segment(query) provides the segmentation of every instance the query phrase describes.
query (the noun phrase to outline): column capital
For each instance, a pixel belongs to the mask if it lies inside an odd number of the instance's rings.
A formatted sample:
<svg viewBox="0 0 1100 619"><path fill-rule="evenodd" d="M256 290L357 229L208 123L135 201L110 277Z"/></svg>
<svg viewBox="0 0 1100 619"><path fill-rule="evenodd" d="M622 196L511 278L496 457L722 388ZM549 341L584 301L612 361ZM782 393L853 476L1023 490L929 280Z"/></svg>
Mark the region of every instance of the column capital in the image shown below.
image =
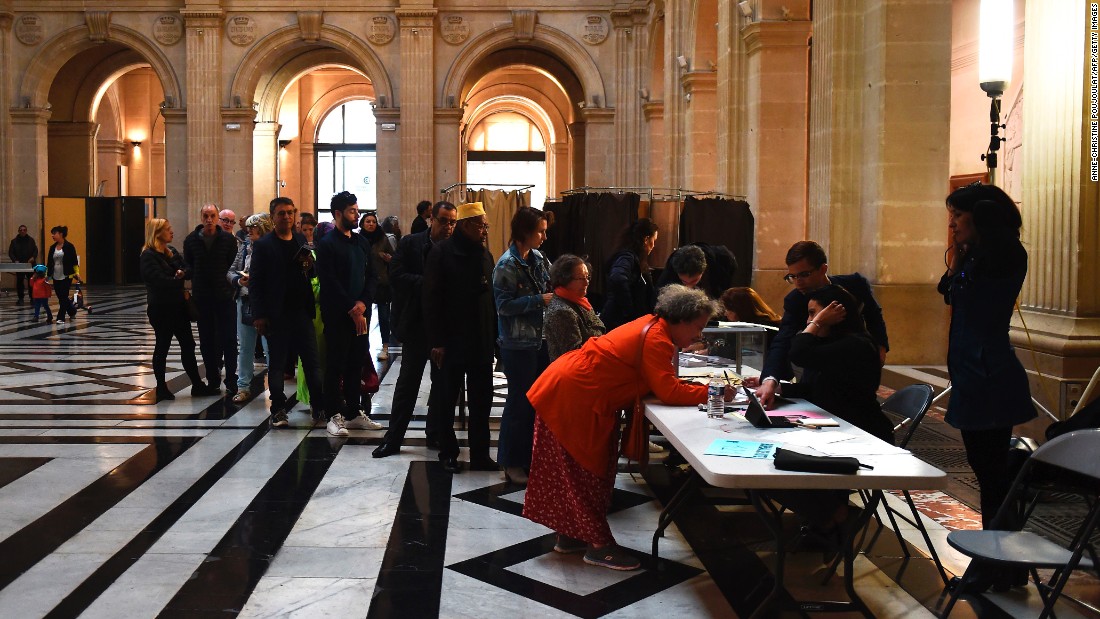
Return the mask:
<svg viewBox="0 0 1100 619"><path fill-rule="evenodd" d="M51 109L43 107L25 107L21 108L10 108L9 112L11 117L12 124L46 124L52 113Z"/></svg>
<svg viewBox="0 0 1100 619"><path fill-rule="evenodd" d="M602 123L613 123L615 116L615 108L585 108L581 110L581 115L586 122L599 124Z"/></svg>
<svg viewBox="0 0 1100 619"><path fill-rule="evenodd" d="M223 108L220 110L222 122L253 123L257 113L252 107L243 108Z"/></svg>
<svg viewBox="0 0 1100 619"><path fill-rule="evenodd" d="M164 119L166 124L186 124L187 120L187 108L162 108L161 114Z"/></svg>
<svg viewBox="0 0 1100 619"><path fill-rule="evenodd" d="M430 28L434 26L434 20L438 12L436 9L396 9L395 14L399 22L399 26L403 29L410 28Z"/></svg>
<svg viewBox="0 0 1100 619"><path fill-rule="evenodd" d="M399 107L390 107L386 108L374 108L374 115L378 123L385 122L401 124L400 123L401 114L400 116L401 108Z"/></svg>
<svg viewBox="0 0 1100 619"><path fill-rule="evenodd" d="M219 9L180 9L180 15L185 19L185 26L189 28L214 28L221 29L225 13Z"/></svg>
<svg viewBox="0 0 1100 619"><path fill-rule="evenodd" d="M785 21L783 22L755 22L746 26L741 30L741 34L746 44L746 52L751 55L766 47L808 47L809 37L812 31L812 23L808 21Z"/></svg>
<svg viewBox="0 0 1100 619"><path fill-rule="evenodd" d="M716 92L717 88L717 71L690 71L683 74L680 79L681 85L686 93Z"/></svg>
<svg viewBox="0 0 1100 619"><path fill-rule="evenodd" d="M465 113L465 111L461 108L435 108L434 113L435 123L438 124L459 123L462 119Z"/></svg>
<svg viewBox="0 0 1100 619"><path fill-rule="evenodd" d="M662 118L663 120L664 110L664 102L661 100L655 100L643 103L642 108L646 121L650 121L655 119Z"/></svg>

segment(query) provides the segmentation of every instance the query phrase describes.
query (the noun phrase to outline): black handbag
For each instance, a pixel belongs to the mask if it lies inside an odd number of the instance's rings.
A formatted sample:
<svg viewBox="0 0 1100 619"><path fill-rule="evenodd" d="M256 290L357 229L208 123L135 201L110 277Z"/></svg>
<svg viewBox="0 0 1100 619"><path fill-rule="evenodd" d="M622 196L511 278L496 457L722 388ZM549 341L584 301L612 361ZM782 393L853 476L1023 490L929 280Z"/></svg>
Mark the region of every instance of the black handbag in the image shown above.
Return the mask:
<svg viewBox="0 0 1100 619"><path fill-rule="evenodd" d="M776 469L792 471L837 474L855 474L861 465L858 459L851 457L818 456L808 455L777 447L774 457L774 465Z"/></svg>

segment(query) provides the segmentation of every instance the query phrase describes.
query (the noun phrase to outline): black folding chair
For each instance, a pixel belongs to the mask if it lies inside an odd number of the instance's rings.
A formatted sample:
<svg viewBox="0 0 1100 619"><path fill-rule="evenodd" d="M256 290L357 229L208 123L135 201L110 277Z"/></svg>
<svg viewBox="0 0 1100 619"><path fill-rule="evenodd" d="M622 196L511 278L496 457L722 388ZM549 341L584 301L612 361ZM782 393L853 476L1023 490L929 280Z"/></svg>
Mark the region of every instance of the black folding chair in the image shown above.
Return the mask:
<svg viewBox="0 0 1100 619"><path fill-rule="evenodd" d="M1015 521L1023 525L1032 514L1037 495L1027 501L1031 488L1048 489L1053 484L1071 483L1070 491L1085 497L1088 510L1070 543L1065 547L1029 531L1017 530L980 530L951 532L947 539L950 546L973 559L956 587L940 617L947 618L959 596L977 578L984 567L1022 567L1028 569L1043 601L1043 610L1039 617L1045 619L1053 614L1053 608L1072 572L1078 569L1095 569L1100 562L1091 540L1100 522L1100 457L1100 428L1072 432L1058 437L1041 446L1025 463L1013 484L994 521L994 527ZM1052 569L1053 573L1045 583L1040 579L1037 569Z"/></svg>

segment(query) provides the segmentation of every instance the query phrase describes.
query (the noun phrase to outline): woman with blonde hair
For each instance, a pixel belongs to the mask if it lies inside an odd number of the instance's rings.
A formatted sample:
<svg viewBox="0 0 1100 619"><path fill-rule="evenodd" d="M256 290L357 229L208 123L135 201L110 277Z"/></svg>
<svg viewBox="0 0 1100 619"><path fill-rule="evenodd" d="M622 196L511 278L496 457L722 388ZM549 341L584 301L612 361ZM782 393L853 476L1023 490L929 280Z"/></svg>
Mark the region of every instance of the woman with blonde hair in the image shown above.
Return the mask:
<svg viewBox="0 0 1100 619"><path fill-rule="evenodd" d="M270 215L263 213L249 216L245 223L248 236L242 243L235 259L227 274L228 281L234 287L237 304L238 371L237 392L231 400L236 403L242 403L251 399L251 383L255 374L255 353L257 333L252 323L251 305L249 301L248 274L251 266L252 252L252 243L273 230L274 225ZM262 340L266 360L268 347L266 336Z"/></svg>
<svg viewBox="0 0 1100 619"><path fill-rule="evenodd" d="M177 250L169 244L174 238L173 226L165 219L152 218L145 223L145 242L140 258L140 271L147 290L147 316L156 336L152 362L156 383L155 396L157 402L176 398L166 383L167 354L174 336L179 343L181 352L181 362L192 383L191 396L213 395L220 392L216 387L209 387L200 380L195 354L195 342L192 334L184 281L190 277L185 263Z"/></svg>

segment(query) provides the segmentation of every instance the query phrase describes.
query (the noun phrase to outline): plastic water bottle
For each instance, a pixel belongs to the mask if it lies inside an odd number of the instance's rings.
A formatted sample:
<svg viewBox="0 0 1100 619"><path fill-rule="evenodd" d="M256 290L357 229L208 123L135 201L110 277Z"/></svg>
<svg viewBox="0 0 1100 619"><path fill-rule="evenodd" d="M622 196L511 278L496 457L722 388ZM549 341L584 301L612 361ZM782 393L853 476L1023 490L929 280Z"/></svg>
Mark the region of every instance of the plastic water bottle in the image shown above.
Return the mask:
<svg viewBox="0 0 1100 619"><path fill-rule="evenodd" d="M725 401L724 397L725 385L717 376L712 375L708 384L708 418L722 418L725 412Z"/></svg>

